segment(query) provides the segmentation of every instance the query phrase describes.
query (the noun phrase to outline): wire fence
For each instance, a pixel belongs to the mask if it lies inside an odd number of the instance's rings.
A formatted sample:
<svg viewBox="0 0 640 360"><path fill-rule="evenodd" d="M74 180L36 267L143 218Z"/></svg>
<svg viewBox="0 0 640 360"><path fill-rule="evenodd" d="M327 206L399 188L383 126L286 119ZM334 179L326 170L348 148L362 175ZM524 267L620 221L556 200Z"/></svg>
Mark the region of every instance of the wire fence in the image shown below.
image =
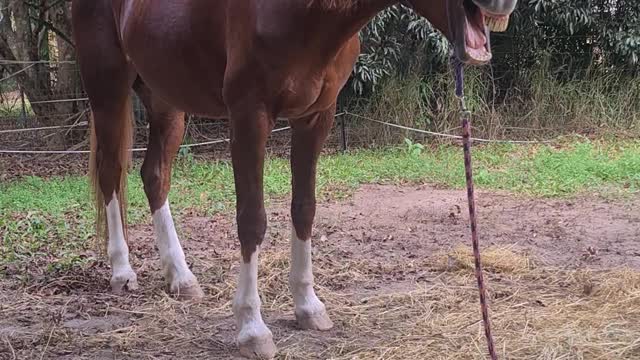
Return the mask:
<svg viewBox="0 0 640 360"><path fill-rule="evenodd" d="M336 114L336 118L345 117L349 116L358 119L383 125L388 127L405 130L411 132L449 139L462 140L463 136L447 133L442 133L413 128L360 115L346 111L341 113ZM28 150L0 149L0 154L50 155L56 154L60 155L83 154L89 154L90 150ZM88 123L85 121L72 125L54 126L46 127L19 129L0 130L0 135L4 134L30 132L36 132L48 130L53 130L72 129L78 127L88 127ZM487 139L471 137L472 141L484 143L538 144L555 142L553 140L513 140ZM229 138L185 144L180 146L181 149L187 149L227 143L231 140ZM345 131L346 123L343 121L338 123L342 131L340 141L342 150L346 150L348 144ZM291 129L290 125L272 130L271 135L286 131ZM138 148L134 147L129 151L134 152L143 152L147 150L147 147ZM83 130L88 131L88 129Z"/></svg>
<svg viewBox="0 0 640 360"><path fill-rule="evenodd" d="M0 59L0 70L4 64L18 65L15 71L10 73L0 71L0 154L11 155L68 155L88 153L89 111L88 98L82 90L79 73L76 63L72 61L12 61ZM417 137L435 139L439 141L457 141L461 139L458 127L440 128L421 120L411 118L411 114L391 116L383 112L370 112L353 110L348 106L343 106L337 124L328 141L328 149L333 150L345 150L349 147L365 147L386 143L378 139L372 141L372 136L380 136L398 141L406 137ZM474 141L481 143L507 143L518 144L549 143L553 140L541 139L549 129L548 125L536 127L528 124L526 120L531 117L545 118L537 123L549 124L567 115L567 111L543 112L533 110L519 114L522 121L503 125L503 132L498 136L490 132L475 132L492 136L475 138ZM186 131L182 148L191 151L206 151L226 150L230 132L228 121L207 119L186 114ZM141 102L132 92L134 100L135 138L133 152L145 152L148 138L147 114ZM270 143L271 151L284 152L288 148L290 136L285 133L289 129L287 121L278 121ZM23 73L43 77L42 86L34 89L24 89L14 80ZM520 132L540 132L540 136L521 138ZM505 75L491 70L491 81Z"/></svg>

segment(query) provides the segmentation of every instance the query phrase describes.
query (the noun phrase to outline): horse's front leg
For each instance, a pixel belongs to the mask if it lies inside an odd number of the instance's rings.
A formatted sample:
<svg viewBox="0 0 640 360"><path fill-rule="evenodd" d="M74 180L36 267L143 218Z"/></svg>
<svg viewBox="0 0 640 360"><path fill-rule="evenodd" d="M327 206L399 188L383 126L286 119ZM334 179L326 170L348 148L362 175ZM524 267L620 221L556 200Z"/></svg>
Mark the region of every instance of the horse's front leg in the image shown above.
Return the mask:
<svg viewBox="0 0 640 360"><path fill-rule="evenodd" d="M317 297L314 290L314 279L312 271L311 239L312 227L316 209L316 200L315 193L317 160L334 121L335 105L328 110L306 118L291 120L293 132L292 137L291 163L292 171L292 192L291 215L293 224L291 244L291 266L289 282L295 305L295 316L300 327L304 329L325 330L332 328L333 324L328 316L324 305Z"/></svg>
<svg viewBox="0 0 640 360"><path fill-rule="evenodd" d="M233 302L233 311L238 325L238 345L242 355L251 358L272 358L277 351L272 338L272 334L263 321L260 311L261 304L257 284L259 251L266 231L266 216L263 195L263 169L266 141L273 127L273 118L264 111L250 111L250 106L231 113L232 133L232 143L231 147L236 191L237 225L242 257L237 292Z"/></svg>

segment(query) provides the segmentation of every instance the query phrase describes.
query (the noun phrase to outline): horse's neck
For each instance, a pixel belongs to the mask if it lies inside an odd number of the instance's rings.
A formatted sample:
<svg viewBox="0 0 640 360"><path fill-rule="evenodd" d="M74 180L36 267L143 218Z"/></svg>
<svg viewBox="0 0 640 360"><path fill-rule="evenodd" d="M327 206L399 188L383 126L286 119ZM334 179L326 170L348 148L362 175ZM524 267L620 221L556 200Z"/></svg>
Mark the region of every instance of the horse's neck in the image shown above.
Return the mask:
<svg viewBox="0 0 640 360"><path fill-rule="evenodd" d="M398 0L358 0L357 4L351 9L343 11L337 12L333 10L323 10L322 17L327 20L323 22L327 31L320 35L336 46L333 50L336 52L348 41L352 38L378 14L383 10L399 2Z"/></svg>
<svg viewBox="0 0 640 360"><path fill-rule="evenodd" d="M347 33L351 36L356 34L381 11L399 2L396 0L359 0L353 9L345 11L339 14L332 13L331 16L339 18L341 23L345 24L348 29Z"/></svg>

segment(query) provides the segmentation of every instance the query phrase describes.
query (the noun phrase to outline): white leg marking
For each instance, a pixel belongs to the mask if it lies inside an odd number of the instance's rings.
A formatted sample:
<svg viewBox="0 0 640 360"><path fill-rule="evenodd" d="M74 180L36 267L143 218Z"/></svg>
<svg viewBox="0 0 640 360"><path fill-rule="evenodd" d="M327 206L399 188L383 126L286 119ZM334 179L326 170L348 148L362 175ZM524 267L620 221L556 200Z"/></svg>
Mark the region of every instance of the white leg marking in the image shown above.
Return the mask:
<svg viewBox="0 0 640 360"><path fill-rule="evenodd" d="M294 227L292 225L291 254L291 267L289 279L290 288L292 293L295 306L295 314L299 324L303 329L326 330L330 329L333 325L327 315L325 306L317 297L314 290L314 277L312 271L312 248L310 239L304 240L299 239Z"/></svg>
<svg viewBox="0 0 640 360"><path fill-rule="evenodd" d="M202 297L202 292L195 277L187 265L184 252L178 238L170 210L168 199L164 205L153 213L153 222L162 266L165 278L170 286L170 291L181 296L190 298L197 297Z"/></svg>
<svg viewBox="0 0 640 360"><path fill-rule="evenodd" d="M138 288L137 277L129 262L129 249L125 240L124 231L117 194L114 192L112 199L106 207L108 234L108 245L107 250L112 269L112 275L111 284L113 291L118 293L123 291L125 287L132 291Z"/></svg>
<svg viewBox="0 0 640 360"><path fill-rule="evenodd" d="M265 324L260 313L261 301L259 296L257 284L259 246L252 255L249 263L241 262L240 271L237 291L233 303L233 310L236 320L239 332L237 338L241 354L248 357L263 357L270 358L274 356L276 349L272 339L272 334Z"/></svg>

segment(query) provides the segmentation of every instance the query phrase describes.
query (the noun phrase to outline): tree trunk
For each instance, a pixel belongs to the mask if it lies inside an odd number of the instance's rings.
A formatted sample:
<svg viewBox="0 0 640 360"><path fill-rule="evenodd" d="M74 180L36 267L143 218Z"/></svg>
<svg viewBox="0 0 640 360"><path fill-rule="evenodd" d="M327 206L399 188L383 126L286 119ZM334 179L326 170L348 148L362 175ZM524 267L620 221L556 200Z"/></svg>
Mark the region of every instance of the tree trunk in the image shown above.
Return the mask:
<svg viewBox="0 0 640 360"><path fill-rule="evenodd" d="M57 101L78 98L81 91L81 85L75 63L75 53L71 38L71 2L63 1L58 4L52 1L0 0L0 9L2 16L0 23L0 66L5 67L7 74L15 74L15 80L24 92L38 121L45 126L65 125L70 121L76 120L72 115L78 112L80 103L73 101Z"/></svg>

